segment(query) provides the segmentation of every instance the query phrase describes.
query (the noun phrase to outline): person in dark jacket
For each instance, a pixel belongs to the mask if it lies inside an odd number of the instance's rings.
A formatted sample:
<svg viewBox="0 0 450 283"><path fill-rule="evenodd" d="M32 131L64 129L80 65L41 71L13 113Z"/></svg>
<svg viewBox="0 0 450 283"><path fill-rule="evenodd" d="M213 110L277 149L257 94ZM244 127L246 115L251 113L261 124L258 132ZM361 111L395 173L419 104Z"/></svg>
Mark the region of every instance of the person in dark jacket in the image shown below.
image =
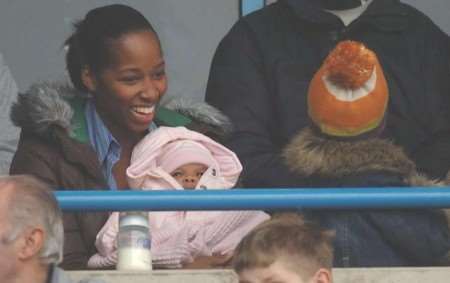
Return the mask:
<svg viewBox="0 0 450 283"><path fill-rule="evenodd" d="M433 186L442 185L419 174L413 161L408 158L401 148L387 139L379 138L388 119L385 113L390 96L383 70L375 54L359 42L343 41L329 54L324 63L314 76L309 86L307 102L311 125L300 131L286 147L283 155L289 170L307 178L311 187L382 187ZM450 265L450 234L443 211L433 210L392 210L364 210L315 211L306 213L325 227L337 231L334 243L335 252L334 267L411 266Z"/></svg>
<svg viewBox="0 0 450 283"><path fill-rule="evenodd" d="M206 101L222 110L233 122L236 129L226 145L239 155L244 167L242 179L246 187L299 187L307 185L304 176L289 171L280 158L281 149L302 129L309 124L306 102L307 89L311 78L329 52L341 40L350 39L360 41L376 53L383 66L390 93L387 124L383 134L402 147L418 166L419 170L437 178L442 178L450 168L450 49L448 36L439 29L431 20L415 9L397 0L383 0L363 1L364 8L360 9L361 1L280 0L275 3L240 19L223 39L217 49L212 62L206 93ZM341 16L339 9L357 9L350 19Z"/></svg>
<svg viewBox="0 0 450 283"><path fill-rule="evenodd" d="M58 190L115 190L128 188L125 171L129 164L133 147L149 132L159 126L185 126L208 133L209 129L229 129L227 118L209 105L183 104L180 109L180 103L174 100L168 103L167 107L159 106L160 100L167 88L164 59L157 34L145 17L133 8L123 5L110 5L91 10L84 19L75 25L75 31L66 42L68 50L66 57L67 68L75 89L64 84L46 83L33 85L25 94L20 94L17 103L12 107L11 116L14 123L22 129L18 148L10 168L10 174L31 174ZM64 259L61 266L66 269L85 269L89 257L96 253L95 238L107 219L108 213L64 213ZM196 116L207 117L203 125ZM192 119L178 113L188 114Z"/></svg>

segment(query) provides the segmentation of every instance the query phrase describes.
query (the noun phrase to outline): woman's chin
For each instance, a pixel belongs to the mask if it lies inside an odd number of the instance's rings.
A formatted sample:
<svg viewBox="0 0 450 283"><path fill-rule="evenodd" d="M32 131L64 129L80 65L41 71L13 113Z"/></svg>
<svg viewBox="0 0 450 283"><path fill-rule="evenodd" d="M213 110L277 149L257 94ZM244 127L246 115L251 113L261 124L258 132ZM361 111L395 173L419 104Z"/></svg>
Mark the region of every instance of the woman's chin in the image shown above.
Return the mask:
<svg viewBox="0 0 450 283"><path fill-rule="evenodd" d="M133 112L132 112L131 116L128 121L128 128L130 129L134 132L139 133L146 132L153 121L154 117L154 112L147 114L140 114Z"/></svg>

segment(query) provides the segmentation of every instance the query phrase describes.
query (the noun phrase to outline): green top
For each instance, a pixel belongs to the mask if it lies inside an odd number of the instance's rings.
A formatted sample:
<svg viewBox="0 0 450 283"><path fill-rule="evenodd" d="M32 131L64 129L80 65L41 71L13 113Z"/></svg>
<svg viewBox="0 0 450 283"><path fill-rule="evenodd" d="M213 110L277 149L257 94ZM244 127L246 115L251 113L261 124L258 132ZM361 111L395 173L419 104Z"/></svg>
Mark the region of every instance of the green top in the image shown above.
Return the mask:
<svg viewBox="0 0 450 283"><path fill-rule="evenodd" d="M77 97L70 100L69 102L72 107L74 114L72 118L72 124L74 128L70 136L81 143L89 143L89 138L87 128L87 124L84 112L86 100L78 97ZM154 121L157 126L168 126L173 127L182 126L186 126L192 122L190 118L179 113L173 110L168 109L163 106L159 106L155 117Z"/></svg>

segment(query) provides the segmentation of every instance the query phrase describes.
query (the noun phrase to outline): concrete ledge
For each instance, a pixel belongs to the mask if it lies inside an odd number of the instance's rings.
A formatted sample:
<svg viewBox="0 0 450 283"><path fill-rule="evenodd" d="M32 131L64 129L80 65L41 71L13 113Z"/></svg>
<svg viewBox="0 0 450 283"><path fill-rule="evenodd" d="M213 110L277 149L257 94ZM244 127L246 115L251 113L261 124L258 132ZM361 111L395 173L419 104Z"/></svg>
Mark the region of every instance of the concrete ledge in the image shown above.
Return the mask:
<svg viewBox="0 0 450 283"><path fill-rule="evenodd" d="M345 268L338 268L333 271L333 275L336 283L398 283L446 283L450 282L450 267L429 267L425 268Z"/></svg>
<svg viewBox="0 0 450 283"><path fill-rule="evenodd" d="M86 278L91 278L100 279L107 283L150 283L154 282L163 283L233 283L238 282L235 273L230 270L157 270L152 272L134 272L112 271L73 271L67 272L70 278L76 282L79 280Z"/></svg>
<svg viewBox="0 0 450 283"><path fill-rule="evenodd" d="M85 278L91 278L100 279L107 283L147 283L151 282L166 283L238 283L237 278L234 272L230 270L159 270L151 272L130 272L108 271L71 271L66 273L76 282ZM334 283L371 283L375 282L380 283L426 283L430 282L437 283L446 283L450 282L450 267L429 267L425 268L338 268L333 271Z"/></svg>

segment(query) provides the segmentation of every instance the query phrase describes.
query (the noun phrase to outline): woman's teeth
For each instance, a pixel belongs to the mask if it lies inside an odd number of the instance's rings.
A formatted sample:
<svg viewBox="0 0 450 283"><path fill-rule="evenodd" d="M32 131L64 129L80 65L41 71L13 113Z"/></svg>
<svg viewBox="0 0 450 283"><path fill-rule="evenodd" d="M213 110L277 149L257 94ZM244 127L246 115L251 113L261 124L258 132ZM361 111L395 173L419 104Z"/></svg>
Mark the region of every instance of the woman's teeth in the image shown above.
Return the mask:
<svg viewBox="0 0 450 283"><path fill-rule="evenodd" d="M141 114L152 114L150 113L154 112L155 107L154 105L150 107L145 106L133 107L133 109L136 113Z"/></svg>

